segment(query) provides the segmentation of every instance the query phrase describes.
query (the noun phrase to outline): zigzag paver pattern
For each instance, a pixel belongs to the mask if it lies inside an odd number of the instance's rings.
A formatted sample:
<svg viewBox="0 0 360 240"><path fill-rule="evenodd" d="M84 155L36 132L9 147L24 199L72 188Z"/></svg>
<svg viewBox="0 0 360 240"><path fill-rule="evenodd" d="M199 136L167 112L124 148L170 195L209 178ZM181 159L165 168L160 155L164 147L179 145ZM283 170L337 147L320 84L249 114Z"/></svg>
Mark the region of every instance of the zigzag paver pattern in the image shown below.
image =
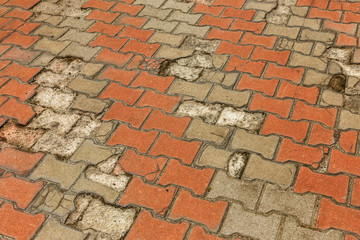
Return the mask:
<svg viewBox="0 0 360 240"><path fill-rule="evenodd" d="M332 239L347 240L360 239L360 152L359 148L360 114L360 0L202 0L0 0L0 240L53 239L190 239L269 239Z"/></svg>

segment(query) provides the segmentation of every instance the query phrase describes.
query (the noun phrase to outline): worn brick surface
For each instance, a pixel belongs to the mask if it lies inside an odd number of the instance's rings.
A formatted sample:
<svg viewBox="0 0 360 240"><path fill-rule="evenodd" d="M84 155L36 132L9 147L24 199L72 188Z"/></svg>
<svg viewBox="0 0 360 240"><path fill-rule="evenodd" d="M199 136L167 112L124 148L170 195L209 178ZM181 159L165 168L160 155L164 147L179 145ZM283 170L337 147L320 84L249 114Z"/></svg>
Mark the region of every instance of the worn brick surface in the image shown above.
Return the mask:
<svg viewBox="0 0 360 240"><path fill-rule="evenodd" d="M359 235L360 177L359 158L359 68L359 0L344 1L328 0L193 0L189 1L167 0L61 0L0 0L0 198L0 239L94 239L120 239L114 232L128 225L121 238L132 239L347 239L356 239ZM134 215L118 222L106 221L121 211L131 211ZM91 211L94 202L104 201L106 210L99 215ZM85 231L87 220L92 227ZM65 221L72 210L72 219Z"/></svg>

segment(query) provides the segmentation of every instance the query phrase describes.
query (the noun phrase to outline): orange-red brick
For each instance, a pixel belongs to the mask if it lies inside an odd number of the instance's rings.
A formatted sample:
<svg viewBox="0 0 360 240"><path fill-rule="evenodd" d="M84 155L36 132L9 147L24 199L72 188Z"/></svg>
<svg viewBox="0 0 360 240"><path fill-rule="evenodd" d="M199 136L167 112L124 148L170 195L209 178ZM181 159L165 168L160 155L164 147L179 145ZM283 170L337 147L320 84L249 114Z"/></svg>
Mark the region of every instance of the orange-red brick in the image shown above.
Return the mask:
<svg viewBox="0 0 360 240"><path fill-rule="evenodd" d="M207 39L218 39L225 40L229 41L233 43L238 43L243 33L242 31L230 31L222 30L218 28L212 28L208 35L207 34Z"/></svg>
<svg viewBox="0 0 360 240"><path fill-rule="evenodd" d="M340 20L342 13L343 12L337 11L331 11L323 10L316 8L311 8L310 12L309 13L309 18L318 18L329 19L334 21L337 22Z"/></svg>
<svg viewBox="0 0 360 240"><path fill-rule="evenodd" d="M100 46L110 48L115 51L119 51L124 45L128 40L129 39L121 39L110 37L106 37L108 36L101 34L103 35L98 36L94 41L89 44L91 46Z"/></svg>
<svg viewBox="0 0 360 240"><path fill-rule="evenodd" d="M36 92L35 89L36 89L38 85L32 85L20 83L16 80L14 79L12 79L5 84L5 85L0 88L0 95L10 95L18 98L22 101L25 101L32 97Z"/></svg>
<svg viewBox="0 0 360 240"><path fill-rule="evenodd" d="M174 78L175 77L166 77L156 76L143 71L135 80L131 85L131 86L136 87L145 87L155 89L158 91L163 93L170 85L173 82Z"/></svg>
<svg viewBox="0 0 360 240"><path fill-rule="evenodd" d="M149 91L146 91L137 104L137 106L143 107L144 106L148 106L158 108L163 110L168 113L172 113L174 109L180 101L182 97L174 96L169 96L162 94L155 93L155 92L151 90L147 90Z"/></svg>
<svg viewBox="0 0 360 240"><path fill-rule="evenodd" d="M222 6L208 6L204 4L197 4L193 10L191 11L194 13L203 13L210 14L215 16L219 16L222 11L223 11L224 7Z"/></svg>
<svg viewBox="0 0 360 240"><path fill-rule="evenodd" d="M224 18L214 17L210 15L204 15L202 19L201 20L198 25L207 25L219 27L223 29L228 29L228 28L234 19L228 18Z"/></svg>
<svg viewBox="0 0 360 240"><path fill-rule="evenodd" d="M277 97L282 98L284 98L288 97L307 101L308 102L314 104L316 103L319 93L319 89L316 87L305 87L292 84L286 81L283 81L281 85L277 94Z"/></svg>
<svg viewBox="0 0 360 240"><path fill-rule="evenodd" d="M151 44L139 42L136 40L130 40L125 46L122 50L122 52L133 52L145 55L147 57L151 57L157 50L160 46L160 44Z"/></svg>
<svg viewBox="0 0 360 240"><path fill-rule="evenodd" d="M126 240L152 239L171 240L180 240L184 239L186 233L188 228L189 228L189 224L184 222L176 223L175 224L161 220L153 218L150 212L146 211L142 211L137 218L126 238Z"/></svg>
<svg viewBox="0 0 360 240"><path fill-rule="evenodd" d="M109 1L95 0L91 0L82 6L82 8L96 8L100 9L104 11L108 11L115 3L114 1Z"/></svg>
<svg viewBox="0 0 360 240"><path fill-rule="evenodd" d="M294 143L291 139L284 138L281 145L280 150L277 157L277 161L284 162L289 161L293 161L313 166L315 168L319 167L319 162L321 161L324 156L322 149L307 146Z"/></svg>
<svg viewBox="0 0 360 240"><path fill-rule="evenodd" d="M153 30L142 30L134 28L130 26L127 26L119 35L118 33L118 37L134 38L139 40L143 42L146 42L154 32Z"/></svg>
<svg viewBox="0 0 360 240"><path fill-rule="evenodd" d="M178 158L183 162L186 164L191 164L200 147L201 143L202 142L188 142L181 140L175 139L171 137L167 134L161 134L159 138L154 145L150 152L151 155L156 156L163 155Z"/></svg>
<svg viewBox="0 0 360 240"><path fill-rule="evenodd" d="M102 79L108 79L110 80L119 82L124 85L129 85L137 74L139 72L135 71L130 71L119 69L110 66L106 68L104 72L102 72L100 76L97 78Z"/></svg>
<svg viewBox="0 0 360 240"><path fill-rule="evenodd" d="M152 209L154 209L156 212L164 215L169 207L171 203L177 189L174 187L163 187L155 185L146 184L139 178L135 177L130 183L121 198L118 204L125 206L130 204L134 204Z"/></svg>
<svg viewBox="0 0 360 240"><path fill-rule="evenodd" d="M10 98L9 100L2 105L1 104L0 111L0 115L10 117L16 119L20 124L25 125L35 116L35 113L29 105L19 102L15 99L14 98Z"/></svg>
<svg viewBox="0 0 360 240"><path fill-rule="evenodd" d="M111 98L121 100L130 105L134 104L139 97L140 97L143 92L143 90L139 89L134 89L126 87L120 86L119 84L115 83L111 83L102 93L102 94L98 97L102 99Z"/></svg>
<svg viewBox="0 0 360 240"><path fill-rule="evenodd" d="M334 143L334 130L330 129L328 129L319 124L315 123L312 128L308 144L313 145L321 144L330 145Z"/></svg>
<svg viewBox="0 0 360 240"><path fill-rule="evenodd" d="M164 185L172 184L181 186L193 190L195 194L199 195L203 195L207 188L214 173L214 170L209 168L201 169L196 169L188 166L182 165L179 161L175 160L170 160L170 161L163 172L158 182L159 184Z"/></svg>
<svg viewBox="0 0 360 240"><path fill-rule="evenodd" d="M174 219L185 218L197 222L204 224L212 231L217 231L221 222L228 204L226 201L210 202L199 198L195 198L187 191L181 191L170 213L170 218Z"/></svg>
<svg viewBox="0 0 360 240"><path fill-rule="evenodd" d="M264 36L258 35L248 32L247 31L244 35L244 36L241 41L241 44L246 44L259 45L269 48L273 48L277 39L277 37L275 36Z"/></svg>
<svg viewBox="0 0 360 240"><path fill-rule="evenodd" d="M248 89L262 92L270 96L273 96L277 87L279 80L275 79L264 79L251 77L250 75L246 74L244 74L241 78L236 88L236 89L241 90Z"/></svg>
<svg viewBox="0 0 360 240"><path fill-rule="evenodd" d="M347 152L351 153L355 153L357 140L358 138L358 133L359 132L350 130L348 131L341 132L339 140L340 146L341 148Z"/></svg>
<svg viewBox="0 0 360 240"><path fill-rule="evenodd" d="M119 2L112 10L112 11L117 12L128 13L130 15L135 15L139 13L142 9L145 6L138 6L125 4L121 2Z"/></svg>
<svg viewBox="0 0 360 240"><path fill-rule="evenodd" d="M191 119L186 117L182 118L180 118L164 114L159 110L154 110L146 121L142 128L145 129L158 129L172 133L173 135L177 137L181 137L191 120Z"/></svg>
<svg viewBox="0 0 360 240"><path fill-rule="evenodd" d="M154 141L158 134L157 132L153 131L148 132L140 131L132 129L125 125L120 125L118 128L109 140L107 144L112 145L117 145L119 144L136 148L142 153L146 153Z"/></svg>
<svg viewBox="0 0 360 240"><path fill-rule="evenodd" d="M267 135L272 134L277 134L291 137L296 140L294 141L300 142L304 141L305 138L309 127L309 123L307 122L302 121L298 122L285 120L279 118L273 115L269 114L265 122L261 131L261 134Z"/></svg>
<svg viewBox="0 0 360 240"><path fill-rule="evenodd" d="M237 9L229 7L227 7L224 12L223 11L222 17L232 17L238 19L243 19L249 21L252 19L255 14L256 11L254 10L245 10Z"/></svg>
<svg viewBox="0 0 360 240"><path fill-rule="evenodd" d="M134 150L128 149L124 155L121 158L118 163L122 170L129 173L145 177L148 181L155 182L158 176L161 172L167 161L167 158L163 157L154 158L142 155L137 154Z"/></svg>
<svg viewBox="0 0 360 240"><path fill-rule="evenodd" d="M225 41L222 41L218 48L216 52L218 54L226 54L237 55L241 57L241 58L248 59L254 47L249 45L245 46L229 43Z"/></svg>
<svg viewBox="0 0 360 240"><path fill-rule="evenodd" d="M24 35L18 32L14 32L1 42L3 43L1 44L13 44L18 45L26 49L33 45L36 42L41 38L38 36L30 36Z"/></svg>
<svg viewBox="0 0 360 240"><path fill-rule="evenodd" d="M230 28L232 30L240 30L253 32L258 34L262 33L263 30L266 24L265 22L250 22L239 19L236 19Z"/></svg>
<svg viewBox="0 0 360 240"><path fill-rule="evenodd" d="M106 121L113 120L118 120L124 122L130 123L133 127L139 128L151 111L151 109L147 108L137 108L129 106L127 106L120 102L115 102L102 118L102 119Z"/></svg>
<svg viewBox="0 0 360 240"><path fill-rule="evenodd" d="M282 117L287 118L290 112L293 102L294 101L289 99L283 100L277 99L263 96L262 94L256 93L253 98L250 105L249 110L254 111L261 110L267 112L275 113L278 114Z"/></svg>
<svg viewBox="0 0 360 240"><path fill-rule="evenodd" d="M360 176L360 167L359 163L360 161L360 157L352 155L345 154L343 153L339 150L333 149L331 153L331 156L329 164L328 171L331 173L338 173L343 172L352 174Z"/></svg>
<svg viewBox="0 0 360 240"><path fill-rule="evenodd" d="M116 53L111 51L107 49L105 49L100 52L100 54L96 57L95 61L100 62L105 62L116 65L120 67L122 67L130 60L133 55L134 54L128 54Z"/></svg>
<svg viewBox="0 0 360 240"><path fill-rule="evenodd" d="M339 111L335 108L321 108L307 105L306 103L299 101L298 101L295 106L293 116L292 114L292 119L295 120L300 120L305 119L313 121L317 121L322 123L329 127L334 127L336 119L337 111Z"/></svg>
<svg viewBox="0 0 360 240"><path fill-rule="evenodd" d="M119 25L113 25L104 23L100 21L98 22L96 22L92 27L87 30L87 32L97 32L106 34L113 37L114 36L121 31L124 27L125 26Z"/></svg>
<svg viewBox="0 0 360 240"><path fill-rule="evenodd" d="M225 69L227 71L234 71L234 70L243 72L250 73L255 76L259 77L263 71L264 68L266 63L265 61L251 61L242 59L235 56L234 56L232 57L231 57Z"/></svg>
<svg viewBox="0 0 360 240"><path fill-rule="evenodd" d="M103 21L107 23L112 23L120 14L118 13L114 13L106 12L95 9L85 18L91 20L96 20Z"/></svg>
<svg viewBox="0 0 360 240"><path fill-rule="evenodd" d="M254 60L263 60L272 61L277 63L281 65L286 65L290 55L290 51L279 51L269 50L262 47L256 47L252 55L251 59Z"/></svg>
<svg viewBox="0 0 360 240"><path fill-rule="evenodd" d="M298 176L295 186L294 191L300 193L311 192L328 196L334 198L337 202L344 203L346 202L347 194L348 189L349 177L344 175L339 175L335 176L317 173L312 172L309 168L301 167Z"/></svg>

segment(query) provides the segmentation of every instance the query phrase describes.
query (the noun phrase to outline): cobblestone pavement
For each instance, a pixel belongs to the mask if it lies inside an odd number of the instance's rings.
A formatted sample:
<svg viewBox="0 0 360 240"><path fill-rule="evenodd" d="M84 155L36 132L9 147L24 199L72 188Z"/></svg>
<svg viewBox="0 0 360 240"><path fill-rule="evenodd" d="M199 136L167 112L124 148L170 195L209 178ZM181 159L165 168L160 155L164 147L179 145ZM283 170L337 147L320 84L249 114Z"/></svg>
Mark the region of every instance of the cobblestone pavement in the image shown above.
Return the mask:
<svg viewBox="0 0 360 240"><path fill-rule="evenodd" d="M358 140L360 125L360 0L74 0L0 0L0 239L35 240L178 239L199 240L240 239L289 240L293 239L346 240L360 239L360 152Z"/></svg>

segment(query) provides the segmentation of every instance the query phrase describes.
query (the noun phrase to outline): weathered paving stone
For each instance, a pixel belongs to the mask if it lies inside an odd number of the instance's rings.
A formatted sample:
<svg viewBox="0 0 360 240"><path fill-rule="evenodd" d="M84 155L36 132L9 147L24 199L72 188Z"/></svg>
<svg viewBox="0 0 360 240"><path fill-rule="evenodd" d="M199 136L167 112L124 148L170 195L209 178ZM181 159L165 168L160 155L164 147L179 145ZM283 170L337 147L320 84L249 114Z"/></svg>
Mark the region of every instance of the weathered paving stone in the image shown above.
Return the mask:
<svg viewBox="0 0 360 240"><path fill-rule="evenodd" d="M316 57L306 56L299 53L294 53L291 57L289 61L289 66L294 66L294 67L298 66L302 66L312 68L318 69L316 70L320 71L325 72L325 71L327 67L327 62L324 60Z"/></svg>
<svg viewBox="0 0 360 240"><path fill-rule="evenodd" d="M215 53L216 50L220 44L220 41L218 40L206 40L190 36L186 38L181 46L182 48L187 49L193 49L193 50L206 52L211 54Z"/></svg>
<svg viewBox="0 0 360 240"><path fill-rule="evenodd" d="M57 133L62 135L68 133L71 129L81 117L80 115L74 114L73 113L67 114L56 113L50 109L45 109L42 113L32 120L28 126L31 128L40 128L57 132Z"/></svg>
<svg viewBox="0 0 360 240"><path fill-rule="evenodd" d="M52 132L47 132L39 139L33 147L32 149L36 152L49 152L49 153L65 157L68 157L72 155L81 144L82 143L84 139L80 137L74 137L62 136Z"/></svg>
<svg viewBox="0 0 360 240"><path fill-rule="evenodd" d="M83 74L88 77L92 77L102 69L104 65L102 64L86 63L81 67L81 69L80 73ZM88 93L91 94L91 93L92 92ZM97 85L96 83L95 85Z"/></svg>
<svg viewBox="0 0 360 240"><path fill-rule="evenodd" d="M257 155L251 154L250 158L245 168L243 175L244 179L259 179L277 184L283 188L287 188L291 185L295 175L296 169L295 165L289 163L285 164L271 161L264 160Z"/></svg>
<svg viewBox="0 0 360 240"><path fill-rule="evenodd" d="M37 94L32 100L34 103L44 107L51 108L56 111L59 112L64 112L71 104L74 100L75 96L76 95L70 92L65 92L58 89L52 88L40 88Z"/></svg>
<svg viewBox="0 0 360 240"><path fill-rule="evenodd" d="M48 219L35 238L35 240L47 240L51 235L51 238L59 240L66 240L70 239L77 240L83 240L86 235L83 233L77 230L71 228L67 226L62 225L60 222L53 218L49 218L51 219Z"/></svg>
<svg viewBox="0 0 360 240"><path fill-rule="evenodd" d="M339 93L335 92L331 90L326 90L322 93L321 100L321 105L326 106L332 105L342 107L344 103L343 95Z"/></svg>
<svg viewBox="0 0 360 240"><path fill-rule="evenodd" d="M229 151L219 148L215 148L214 146L208 145L202 153L197 162L197 165L204 166L209 166L226 170L225 169L227 166L228 161L230 157L233 153Z"/></svg>
<svg viewBox="0 0 360 240"><path fill-rule="evenodd" d="M110 136L114 130L116 125L117 124L115 124L111 122L102 122L95 135L95 138L97 142L104 143Z"/></svg>
<svg viewBox="0 0 360 240"><path fill-rule="evenodd" d="M62 89L71 81L71 77L67 75L54 73L50 71L42 71L35 79L36 83L46 87L58 87Z"/></svg>
<svg viewBox="0 0 360 240"><path fill-rule="evenodd" d="M201 27L197 26L193 26L183 22L181 22L173 32L175 34L184 34L193 35L200 38L204 37L209 30L211 28L207 26Z"/></svg>
<svg viewBox="0 0 360 240"><path fill-rule="evenodd" d="M155 18L151 18L143 27L143 29L154 29L163 31L169 33L178 25L178 22L170 22L159 20Z"/></svg>
<svg viewBox="0 0 360 240"><path fill-rule="evenodd" d="M138 15L139 16L148 16L157 18L161 20L165 20L165 18L169 15L172 10L170 9L159 9L155 7L154 7L149 4L150 5L145 5L145 6L142 10ZM147 4L150 2L146 1Z"/></svg>
<svg viewBox="0 0 360 240"><path fill-rule="evenodd" d="M69 88L75 91L89 94L89 96L94 97L98 95L105 87L108 83L107 81L95 81L83 78L84 77L78 76L67 85Z"/></svg>
<svg viewBox="0 0 360 240"><path fill-rule="evenodd" d="M158 50L156 54L156 58L171 59L175 59L189 56L193 54L194 50L190 49L174 48L167 45L162 45Z"/></svg>
<svg viewBox="0 0 360 240"><path fill-rule="evenodd" d="M283 231L282 231L280 239L285 240L309 239L320 240L338 240L343 239L343 235L340 231L334 230L330 230L323 232L318 231L307 228L301 227L293 218L287 217L285 221Z"/></svg>
<svg viewBox="0 0 360 240"><path fill-rule="evenodd" d="M58 39L61 41L66 41L77 42L82 45L87 45L93 39L94 39L97 34L95 33L90 33L78 31L74 29L71 29Z"/></svg>
<svg viewBox="0 0 360 240"><path fill-rule="evenodd" d="M209 198L215 199L219 197L223 197L235 200L241 202L245 208L253 210L260 195L263 184L258 181L250 181L252 182L245 181L228 176L224 171L218 171L214 177L210 186L209 191L206 196Z"/></svg>
<svg viewBox="0 0 360 240"><path fill-rule="evenodd" d="M178 21L187 22L189 24L194 24L200 19L202 15L200 14L192 14L184 13L180 11L173 11L169 16L167 19L167 21Z"/></svg>
<svg viewBox="0 0 360 240"><path fill-rule="evenodd" d="M152 6L156 8L158 8L167 0L137 0L133 3L135 4L148 5Z"/></svg>
<svg viewBox="0 0 360 240"><path fill-rule="evenodd" d="M266 136L258 135L246 132L245 130L239 129L237 130L236 130L235 134L230 144L230 148L234 150L242 149L256 152L261 154L265 157L269 159L272 159L274 155L279 141L279 137L275 136Z"/></svg>
<svg viewBox="0 0 360 240"><path fill-rule="evenodd" d="M43 160L30 175L29 178L34 180L43 178L60 184L62 188L68 189L75 181L79 177L80 173L85 169L85 165L81 163L72 164L70 163L66 163L56 159L56 157L52 155L47 155Z"/></svg>
<svg viewBox="0 0 360 240"><path fill-rule="evenodd" d="M186 138L195 139L199 139L205 141L209 141L213 142L218 145L222 145L225 141L230 131L230 129L226 127L216 126L205 123L202 120L198 119L194 119L191 123L187 130L186 129L185 136Z"/></svg>
<svg viewBox="0 0 360 240"><path fill-rule="evenodd" d="M278 26L274 24L272 24L268 23L264 31L264 34L267 35L277 35L287 37L292 39L296 39L300 30L300 28L298 27L286 27Z"/></svg>
<svg viewBox="0 0 360 240"><path fill-rule="evenodd" d="M104 203L99 199L84 195L80 195L75 201L76 207L76 211L71 214L67 220L66 224L70 225L83 232L88 233L97 239L119 239L123 237L130 228L134 220L136 212L135 209L123 209L108 205Z"/></svg>
<svg viewBox="0 0 360 240"><path fill-rule="evenodd" d="M258 211L262 213L267 213L273 211L278 211L285 214L290 215L296 216L302 223L306 225L310 225L314 213L316 208L316 200L317 198L315 194L308 193L302 195L294 193L292 191L280 189L278 186L270 184L266 184L262 199L261 199Z"/></svg>
<svg viewBox="0 0 360 240"><path fill-rule="evenodd" d="M329 82L331 78L331 76L327 74L317 72L317 71L310 69L308 69L305 74L304 80L304 84L307 85L327 85Z"/></svg>
<svg viewBox="0 0 360 240"><path fill-rule="evenodd" d="M60 56L66 57L68 56L72 56L81 58L85 61L90 61L92 57L94 57L96 53L98 53L100 49L100 47L92 47L82 46L77 43L73 42L68 46L61 52Z"/></svg>
<svg viewBox="0 0 360 240"><path fill-rule="evenodd" d="M219 116L222 109L221 105L217 104L209 105L198 102L192 101L184 101L184 102L180 104L180 105L176 111L176 115L181 117L184 116L197 117L201 118L204 122L214 124L217 120Z"/></svg>
<svg viewBox="0 0 360 240"><path fill-rule="evenodd" d="M217 122L217 125L222 126L237 126L237 127L255 131L259 130L264 120L264 114L258 113L249 113L241 110L237 110L233 108L229 107L225 107L221 113Z"/></svg>
<svg viewBox="0 0 360 240"><path fill-rule="evenodd" d="M51 37L56 39L65 33L68 29L69 28L58 28L46 25L41 25L33 34L40 35Z"/></svg>
<svg viewBox="0 0 360 240"><path fill-rule="evenodd" d="M56 55L57 54L64 50L70 43L71 42L65 41L54 41L46 38L42 38L35 44L34 49L37 50L46 51Z"/></svg>
<svg viewBox="0 0 360 240"><path fill-rule="evenodd" d="M76 28L82 30L84 30L91 26L94 22L93 20L86 20L72 17L68 17L57 26L62 27L69 27Z"/></svg>
<svg viewBox="0 0 360 240"><path fill-rule="evenodd" d="M248 160L249 156L249 154L245 152L238 152L240 153L236 153L231 156L228 161L227 168L228 175L235 178L240 178L241 175L244 169L245 165Z"/></svg>
<svg viewBox="0 0 360 240"><path fill-rule="evenodd" d="M328 43L332 43L335 37L335 34L333 33L328 33L316 31L311 30L307 29L303 29L305 30L302 30L300 37L301 40L306 40L304 41L311 40L318 41Z"/></svg>
<svg viewBox="0 0 360 240"><path fill-rule="evenodd" d="M162 43L170 45L174 47L178 47L180 45L184 38L183 36L170 34L169 33L155 32L150 38L148 41L150 43ZM167 45L163 45L164 48ZM163 49L162 51L164 51Z"/></svg>
<svg viewBox="0 0 360 240"><path fill-rule="evenodd" d="M228 235L235 233L239 233L243 235L247 235L258 239L271 240L275 240L279 226L280 226L281 216L276 214L272 214L268 216L265 216L251 212L246 211L240 204L233 203L230 207L222 227L220 231L221 234Z"/></svg>

